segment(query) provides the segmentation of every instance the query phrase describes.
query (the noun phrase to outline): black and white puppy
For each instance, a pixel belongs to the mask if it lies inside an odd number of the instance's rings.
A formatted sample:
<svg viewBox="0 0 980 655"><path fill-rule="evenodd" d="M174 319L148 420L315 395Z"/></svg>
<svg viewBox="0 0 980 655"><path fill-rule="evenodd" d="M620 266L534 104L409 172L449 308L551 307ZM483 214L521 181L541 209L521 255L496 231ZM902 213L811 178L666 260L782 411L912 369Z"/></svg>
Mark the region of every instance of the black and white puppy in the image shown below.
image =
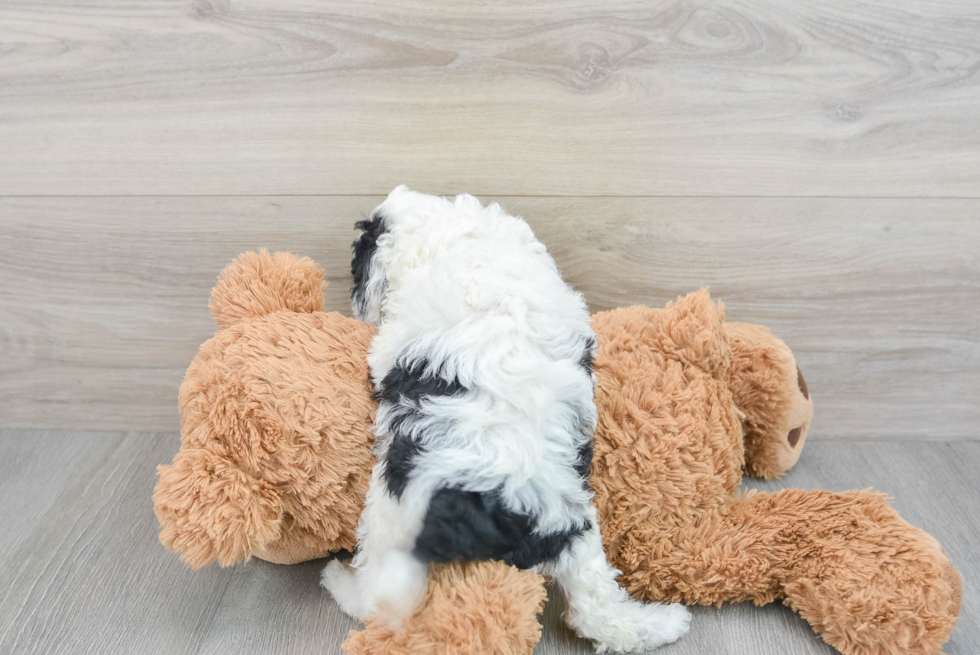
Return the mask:
<svg viewBox="0 0 980 655"><path fill-rule="evenodd" d="M671 642L688 632L689 614L683 606L636 603L616 582L618 572L606 562L588 479L596 414L591 363L596 345L584 299L564 283L552 258L522 219L508 215L496 203L485 207L473 196L434 197L398 186L360 227L363 232L354 244L352 300L355 316L378 326L368 358L379 404L375 426L377 460L358 530L358 546L351 566L335 560L323 571L322 582L349 615L359 618L379 616L395 627L414 610L425 592L427 562L492 559L540 571L556 580L568 597L568 623L581 635L596 640L597 651L635 651Z"/></svg>

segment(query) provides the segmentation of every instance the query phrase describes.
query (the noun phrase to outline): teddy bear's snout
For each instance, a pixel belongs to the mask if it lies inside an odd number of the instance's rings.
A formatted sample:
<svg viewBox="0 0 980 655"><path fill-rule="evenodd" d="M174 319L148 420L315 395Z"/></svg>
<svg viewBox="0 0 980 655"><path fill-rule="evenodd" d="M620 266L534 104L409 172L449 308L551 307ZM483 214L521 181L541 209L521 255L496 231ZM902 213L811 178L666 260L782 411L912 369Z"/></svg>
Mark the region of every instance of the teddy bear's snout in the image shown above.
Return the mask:
<svg viewBox="0 0 980 655"><path fill-rule="evenodd" d="M803 434L806 423L789 431L787 435L787 441L791 449L795 449ZM806 401L810 399L807 383L801 371L797 366L797 382L799 389Z"/></svg>

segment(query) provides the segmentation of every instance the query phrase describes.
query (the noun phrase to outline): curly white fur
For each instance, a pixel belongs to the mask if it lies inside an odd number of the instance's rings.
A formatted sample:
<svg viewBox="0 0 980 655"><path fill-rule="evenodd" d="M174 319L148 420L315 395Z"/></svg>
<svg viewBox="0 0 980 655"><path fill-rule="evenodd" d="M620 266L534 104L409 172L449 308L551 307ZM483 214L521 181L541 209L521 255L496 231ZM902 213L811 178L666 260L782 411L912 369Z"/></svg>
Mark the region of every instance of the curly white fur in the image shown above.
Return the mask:
<svg viewBox="0 0 980 655"><path fill-rule="evenodd" d="M398 186L374 212L385 224L353 296L355 315L379 326L368 357L373 380L380 393L392 369L414 370L422 379L454 384L462 392L382 401L375 422L377 459L358 531L359 541L352 568L335 561L324 570L322 580L346 612L356 617L381 616L394 626L414 610L424 593L426 565L414 553L434 492L449 488L494 496L506 511L532 518L535 536L574 534L559 554L536 567L555 579L569 598L568 621L581 635L596 640L598 650L630 651L655 647L675 640L688 630L689 615L684 607L637 603L616 582L617 571L605 560L591 493L575 469L578 456L590 443L596 420L592 374L581 362L596 344L583 298L564 283L551 257L523 220L506 214L496 203L485 207L473 196L459 195L453 200L420 194ZM389 448L397 431L409 436L418 449L400 496L386 486Z"/></svg>

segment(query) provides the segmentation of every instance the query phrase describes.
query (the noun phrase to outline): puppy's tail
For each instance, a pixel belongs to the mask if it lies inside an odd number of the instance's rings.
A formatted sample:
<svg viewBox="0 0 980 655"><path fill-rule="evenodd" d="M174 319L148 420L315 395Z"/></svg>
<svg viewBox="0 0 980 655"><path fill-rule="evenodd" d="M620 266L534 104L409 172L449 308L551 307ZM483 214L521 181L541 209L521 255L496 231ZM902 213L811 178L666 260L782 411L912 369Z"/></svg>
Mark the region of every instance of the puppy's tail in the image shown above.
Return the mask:
<svg viewBox="0 0 980 655"><path fill-rule="evenodd" d="M255 252L247 252L241 255L221 272L212 293L209 305L212 317L222 330L243 320L273 313L282 310L298 312L314 312L323 310L325 289L324 270L309 258L298 258L290 253L280 251L271 256L265 248Z"/></svg>

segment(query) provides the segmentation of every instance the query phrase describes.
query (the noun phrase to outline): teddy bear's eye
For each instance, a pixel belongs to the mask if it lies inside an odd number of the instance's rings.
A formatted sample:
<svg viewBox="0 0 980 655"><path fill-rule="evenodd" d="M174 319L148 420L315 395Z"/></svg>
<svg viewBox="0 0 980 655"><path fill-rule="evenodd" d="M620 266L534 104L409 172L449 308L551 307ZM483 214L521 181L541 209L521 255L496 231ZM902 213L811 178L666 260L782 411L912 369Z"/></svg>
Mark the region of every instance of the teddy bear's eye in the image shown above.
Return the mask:
<svg viewBox="0 0 980 655"><path fill-rule="evenodd" d="M799 368L797 366L798 378L798 385L805 399L809 399L808 388L806 384L805 380Z"/></svg>

